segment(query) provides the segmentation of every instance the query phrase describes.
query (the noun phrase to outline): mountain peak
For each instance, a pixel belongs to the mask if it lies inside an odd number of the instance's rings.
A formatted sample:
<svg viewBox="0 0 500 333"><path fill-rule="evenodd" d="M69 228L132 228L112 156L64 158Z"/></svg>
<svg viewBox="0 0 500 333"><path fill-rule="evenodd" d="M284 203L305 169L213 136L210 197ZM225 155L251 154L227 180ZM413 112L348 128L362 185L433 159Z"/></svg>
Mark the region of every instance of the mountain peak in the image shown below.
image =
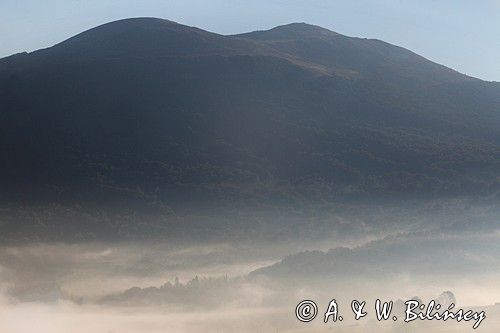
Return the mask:
<svg viewBox="0 0 500 333"><path fill-rule="evenodd" d="M315 38L319 38L330 37L340 35L332 31L322 27L301 22L297 22L279 26L278 26L269 30L260 31L256 31L239 35L239 37L243 37L262 40L271 40L292 39Z"/></svg>
<svg viewBox="0 0 500 333"><path fill-rule="evenodd" d="M337 33L322 27L315 25L310 24L303 22L295 22L289 24L278 26L269 31L279 31L292 33L303 34L315 33L324 34L330 34L337 35Z"/></svg>
<svg viewBox="0 0 500 333"><path fill-rule="evenodd" d="M188 55L213 53L225 48L224 42L225 38L219 35L164 19L147 17L129 18L111 22L92 28L56 45L52 51L59 52L66 55L84 57L105 57L110 58L128 56L138 56L142 57L157 56Z"/></svg>
<svg viewBox="0 0 500 333"><path fill-rule="evenodd" d="M127 18L103 24L83 32L61 43L62 44L70 44L76 42L81 42L86 40L95 39L99 40L111 38L119 38L125 36L137 36L143 39L152 34L159 34L169 31L197 31L202 32L202 30L176 23L176 22L164 19L148 17L139 17L137 18Z"/></svg>
<svg viewBox="0 0 500 333"><path fill-rule="evenodd" d="M176 22L169 20L160 18L150 17L133 17L131 18L126 18L113 21L100 25L91 30L97 30L105 28L113 27L126 26L131 26L137 27L167 25L181 25Z"/></svg>
<svg viewBox="0 0 500 333"><path fill-rule="evenodd" d="M96 38L97 39L114 38L125 35L150 33L156 31L175 29L176 30L183 30L181 29L189 30L191 27L184 26L175 22L163 19L147 17L139 17L137 18L130 18L109 22L83 32L61 43L62 44L70 44L74 42L80 42L84 40L92 39Z"/></svg>

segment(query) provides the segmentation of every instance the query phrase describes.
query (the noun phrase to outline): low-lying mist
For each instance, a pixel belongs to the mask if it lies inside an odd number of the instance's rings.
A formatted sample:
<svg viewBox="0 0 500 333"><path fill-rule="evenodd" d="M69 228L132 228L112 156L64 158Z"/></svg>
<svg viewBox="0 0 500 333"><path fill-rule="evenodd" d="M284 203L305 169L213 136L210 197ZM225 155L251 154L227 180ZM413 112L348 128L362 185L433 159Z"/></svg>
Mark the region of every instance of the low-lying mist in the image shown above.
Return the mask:
<svg viewBox="0 0 500 333"><path fill-rule="evenodd" d="M0 332L7 332L84 332L183 332L265 332L288 331L322 332L332 327L341 332L371 331L390 332L401 329L401 325L416 332L437 331L450 332L471 331L470 323L379 323L372 319L356 322L351 319L350 304L352 299L366 300L369 305L378 298L385 300L404 300L417 297L427 302L447 291L452 292L459 307L481 307L489 315L479 330L486 332L496 332L500 327L498 321L500 294L500 263L497 255L500 251L500 233L492 227L488 232L471 228L442 229L421 227L408 231L395 228L393 233L375 229L355 237L330 236L314 241L281 240L271 241L238 241L191 243L169 241L161 242L93 242L25 243L3 245L0 249ZM303 324L294 317L295 306L303 299L313 299L323 308L335 297L348 319L342 323L322 324L321 313L313 323Z"/></svg>

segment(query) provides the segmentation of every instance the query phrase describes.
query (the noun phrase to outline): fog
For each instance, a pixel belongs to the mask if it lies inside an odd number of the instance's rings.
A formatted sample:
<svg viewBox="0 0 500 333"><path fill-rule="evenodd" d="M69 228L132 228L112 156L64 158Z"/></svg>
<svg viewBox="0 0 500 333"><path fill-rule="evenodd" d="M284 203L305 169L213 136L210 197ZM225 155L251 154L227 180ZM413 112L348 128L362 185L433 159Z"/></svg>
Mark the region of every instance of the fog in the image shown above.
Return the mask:
<svg viewBox="0 0 500 333"><path fill-rule="evenodd" d="M488 232L440 232L395 230L393 234L376 233L346 238L339 237L306 242L281 240L273 242L228 242L190 244L170 242L97 242L71 243L31 243L3 245L0 250L0 332L104 332L263 332L290 331L321 332L333 327L340 332L354 332L369 327L371 331L398 331L402 326L415 331L469 332L473 324L452 322L379 323L372 317L356 322L351 318L350 301L355 299L368 301L367 310L372 311L374 299L399 301L418 297L425 303L438 297L445 291L451 291L460 307L485 309L487 318L479 329L485 333L499 329L498 319L500 295L500 266L497 254L500 250L500 233L492 229ZM315 299L321 311L313 323L301 323L294 316L295 306L303 299ZM324 324L321 317L329 301L335 297L347 319L343 322Z"/></svg>

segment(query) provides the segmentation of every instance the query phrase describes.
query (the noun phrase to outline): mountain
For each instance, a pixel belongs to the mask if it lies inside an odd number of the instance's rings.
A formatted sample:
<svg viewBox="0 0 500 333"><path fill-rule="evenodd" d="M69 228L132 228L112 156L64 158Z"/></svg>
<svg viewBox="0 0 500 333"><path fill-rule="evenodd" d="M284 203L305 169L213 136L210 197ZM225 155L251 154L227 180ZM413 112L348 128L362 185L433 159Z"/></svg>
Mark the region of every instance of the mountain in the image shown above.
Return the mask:
<svg viewBox="0 0 500 333"><path fill-rule="evenodd" d="M263 205L304 202L434 196L481 195L496 198L500 177L500 85L468 77L407 50L378 40L348 37L316 26L296 22L269 30L231 36L224 36L160 19L138 18L108 23L82 33L52 47L30 53L17 54L0 60L0 199L4 206L44 204L111 205L115 203L144 206L161 204L170 207L192 203Z"/></svg>

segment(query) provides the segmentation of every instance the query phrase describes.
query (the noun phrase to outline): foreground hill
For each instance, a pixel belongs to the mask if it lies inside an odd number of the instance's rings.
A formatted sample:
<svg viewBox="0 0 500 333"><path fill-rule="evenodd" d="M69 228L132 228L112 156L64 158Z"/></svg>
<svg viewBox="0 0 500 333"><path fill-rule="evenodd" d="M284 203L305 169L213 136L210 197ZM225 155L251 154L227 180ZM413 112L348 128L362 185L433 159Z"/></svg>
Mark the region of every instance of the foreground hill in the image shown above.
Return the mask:
<svg viewBox="0 0 500 333"><path fill-rule="evenodd" d="M107 205L111 203L181 205L191 202L264 204L367 199L382 197L480 195L496 198L500 173L500 86L469 77L427 60L405 49L376 40L347 37L319 27L300 23L234 36L223 36L161 19L141 18L112 22L87 31L50 48L0 59L0 178L2 202L9 205L42 203Z"/></svg>

